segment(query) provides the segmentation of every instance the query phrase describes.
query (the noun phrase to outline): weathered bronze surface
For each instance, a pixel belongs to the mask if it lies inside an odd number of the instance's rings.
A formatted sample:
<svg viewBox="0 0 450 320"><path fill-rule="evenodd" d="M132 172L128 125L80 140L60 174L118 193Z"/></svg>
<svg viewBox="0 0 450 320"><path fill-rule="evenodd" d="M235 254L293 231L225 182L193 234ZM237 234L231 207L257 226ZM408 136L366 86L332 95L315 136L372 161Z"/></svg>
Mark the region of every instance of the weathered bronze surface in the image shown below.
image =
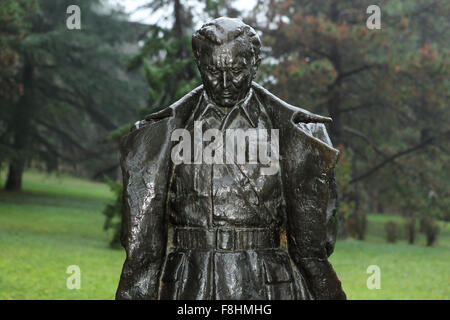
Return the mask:
<svg viewBox="0 0 450 320"><path fill-rule="evenodd" d="M203 84L169 107L139 122L121 142L121 163L124 180L124 199L125 211L122 227L122 242L127 254L116 298L125 299L346 299L341 284L327 258L333 251L336 238L336 186L334 172L339 152L332 146L324 124L332 120L285 103L253 81L260 62L260 38L251 27L236 19L219 18L205 25L193 35L193 49L202 78ZM216 129L222 132L232 129L279 129L279 162L275 163L277 170L269 175L261 175L262 164L212 163L174 163L171 154L176 142L172 142L172 133L179 128L195 135L195 123L201 122L201 130ZM286 230L287 250L280 246L280 230Z"/></svg>

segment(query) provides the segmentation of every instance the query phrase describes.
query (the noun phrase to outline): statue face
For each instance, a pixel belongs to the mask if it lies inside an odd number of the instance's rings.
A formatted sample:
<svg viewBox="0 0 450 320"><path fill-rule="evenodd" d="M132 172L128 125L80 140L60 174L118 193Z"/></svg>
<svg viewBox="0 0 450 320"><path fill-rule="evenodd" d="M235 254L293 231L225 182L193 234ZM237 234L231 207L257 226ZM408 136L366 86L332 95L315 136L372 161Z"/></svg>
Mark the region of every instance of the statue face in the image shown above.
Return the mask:
<svg viewBox="0 0 450 320"><path fill-rule="evenodd" d="M210 49L203 53L198 62L199 68L202 78L205 90L208 95L218 106L229 107L233 106L242 99L244 98L250 89L252 81L255 75L259 61L255 62L251 50L250 45L239 39L238 39L222 45L217 45L211 44Z"/></svg>

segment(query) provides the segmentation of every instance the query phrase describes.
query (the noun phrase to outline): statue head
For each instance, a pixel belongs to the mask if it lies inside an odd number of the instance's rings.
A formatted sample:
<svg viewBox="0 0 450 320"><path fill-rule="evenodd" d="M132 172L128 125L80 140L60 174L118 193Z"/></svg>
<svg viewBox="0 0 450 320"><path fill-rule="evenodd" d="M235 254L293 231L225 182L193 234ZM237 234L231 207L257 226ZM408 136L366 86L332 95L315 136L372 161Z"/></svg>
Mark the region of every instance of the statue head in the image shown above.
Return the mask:
<svg viewBox="0 0 450 320"><path fill-rule="evenodd" d="M251 84L255 76L261 60L260 55L261 42L259 37L255 30L238 19L234 19L222 17L214 20L202 26L199 30L194 33L192 40L192 44L195 58L201 75L205 90L208 95L217 105L225 107L231 107L241 100L245 98L251 87Z"/></svg>

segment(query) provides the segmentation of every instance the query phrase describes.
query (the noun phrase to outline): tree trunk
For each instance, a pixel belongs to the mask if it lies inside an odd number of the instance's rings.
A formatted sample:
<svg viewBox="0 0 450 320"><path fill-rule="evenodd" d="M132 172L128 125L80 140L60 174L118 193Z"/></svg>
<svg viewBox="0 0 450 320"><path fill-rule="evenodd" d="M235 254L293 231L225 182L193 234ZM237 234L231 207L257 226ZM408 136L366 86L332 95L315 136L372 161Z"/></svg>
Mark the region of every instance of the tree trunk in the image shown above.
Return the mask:
<svg viewBox="0 0 450 320"><path fill-rule="evenodd" d="M20 160L9 163L9 168L7 180L5 186L5 190L7 191L18 192L22 190L22 179L24 171L25 163L23 160Z"/></svg>
<svg viewBox="0 0 450 320"><path fill-rule="evenodd" d="M10 191L21 191L22 187L22 179L27 159L26 160L28 146L30 145L29 140L33 133L31 129L31 120L33 117L33 74L33 67L25 60L22 80L24 87L24 94L19 101L14 107L13 118L11 122L8 126L8 130L12 133L13 141L12 146L16 154L9 161L9 170L7 180L5 186L5 190Z"/></svg>
<svg viewBox="0 0 450 320"><path fill-rule="evenodd" d="M13 147L16 152L16 154L13 158L9 160L9 169L7 179L5 185L5 190L13 192L20 192L22 189L22 179L25 167L26 160L23 153L27 145L26 140L26 130L24 129L20 132L22 124L26 121L24 121L13 129L17 132L15 132L13 138ZM17 108L21 108L18 105Z"/></svg>
<svg viewBox="0 0 450 320"><path fill-rule="evenodd" d="M342 214L338 212L338 238L339 240L343 240L347 238L348 236L348 232L346 224L347 222L345 218Z"/></svg>

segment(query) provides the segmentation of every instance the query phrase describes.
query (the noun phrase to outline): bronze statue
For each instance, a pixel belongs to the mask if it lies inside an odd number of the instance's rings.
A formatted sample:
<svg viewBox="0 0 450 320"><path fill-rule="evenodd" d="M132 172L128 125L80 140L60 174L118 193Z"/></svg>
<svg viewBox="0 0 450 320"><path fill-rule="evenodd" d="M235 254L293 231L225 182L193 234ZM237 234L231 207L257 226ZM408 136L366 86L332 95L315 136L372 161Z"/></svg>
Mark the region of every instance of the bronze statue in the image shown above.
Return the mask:
<svg viewBox="0 0 450 320"><path fill-rule="evenodd" d="M253 81L260 62L261 39L253 29L239 20L221 17L205 25L192 36L193 51L204 83L177 102L137 123L121 144L121 163L124 180L124 213L121 239L127 255L116 297L120 299L233 299L346 299L341 284L327 258L333 252L336 236L336 187L334 171L339 152L332 146L324 124L332 120L285 103ZM245 132L242 158L225 158L235 153L238 134L229 138L228 133ZM264 150L273 157L270 162L255 161L253 150ZM288 251L280 246L280 233L285 228ZM200 138L195 137L198 132L205 133ZM226 143L220 141L223 133Z"/></svg>

